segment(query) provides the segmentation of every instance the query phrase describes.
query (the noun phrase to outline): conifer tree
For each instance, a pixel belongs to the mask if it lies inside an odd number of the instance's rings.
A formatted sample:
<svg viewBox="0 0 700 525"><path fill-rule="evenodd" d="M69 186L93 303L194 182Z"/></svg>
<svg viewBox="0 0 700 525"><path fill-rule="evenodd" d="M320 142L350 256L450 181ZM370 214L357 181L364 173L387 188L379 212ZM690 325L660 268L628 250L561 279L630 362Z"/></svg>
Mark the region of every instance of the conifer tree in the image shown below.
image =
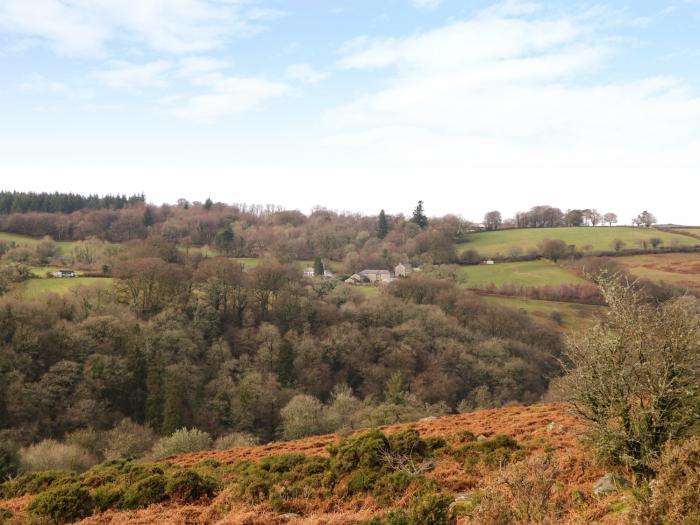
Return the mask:
<svg viewBox="0 0 700 525"><path fill-rule="evenodd" d="M426 215L424 214L423 201L419 200L417 205L414 211L412 216L411 221L418 225L421 229L425 229L428 224L428 220Z"/></svg>
<svg viewBox="0 0 700 525"><path fill-rule="evenodd" d="M388 233L389 229L388 221L385 212L383 208L379 214L378 221L378 225L377 234L380 239L384 239Z"/></svg>

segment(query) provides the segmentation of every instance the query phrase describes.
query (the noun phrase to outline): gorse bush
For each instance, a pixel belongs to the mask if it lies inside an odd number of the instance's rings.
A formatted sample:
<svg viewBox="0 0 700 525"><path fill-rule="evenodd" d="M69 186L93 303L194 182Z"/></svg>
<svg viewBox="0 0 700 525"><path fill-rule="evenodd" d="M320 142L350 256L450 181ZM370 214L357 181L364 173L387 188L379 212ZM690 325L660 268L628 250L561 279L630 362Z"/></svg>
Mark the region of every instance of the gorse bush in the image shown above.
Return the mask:
<svg viewBox="0 0 700 525"><path fill-rule="evenodd" d="M28 507L29 521L35 525L69 523L88 516L92 513L93 501L87 489L77 483L60 486L48 490L34 497Z"/></svg>
<svg viewBox="0 0 700 525"><path fill-rule="evenodd" d="M194 471L190 470L182 470L174 473L168 477L165 487L165 493L172 500L184 502L194 502L206 496L211 497L217 492L218 484L214 479L201 475Z"/></svg>
<svg viewBox="0 0 700 525"><path fill-rule="evenodd" d="M153 448L153 453L156 458L164 458L173 455L200 451L212 448L212 439L209 434L195 428L189 429L185 428L181 428L169 436L160 439Z"/></svg>
<svg viewBox="0 0 700 525"><path fill-rule="evenodd" d="M411 501L408 510L399 509L387 512L383 518L378 517L368 521L366 525L454 525L456 522L456 518L451 508L452 498L442 492L435 490L427 490L417 494Z"/></svg>
<svg viewBox="0 0 700 525"><path fill-rule="evenodd" d="M20 450L20 457L22 469L27 472L53 470L84 471L97 463L97 459L89 452L78 445L73 444L61 443L55 440L48 439Z"/></svg>

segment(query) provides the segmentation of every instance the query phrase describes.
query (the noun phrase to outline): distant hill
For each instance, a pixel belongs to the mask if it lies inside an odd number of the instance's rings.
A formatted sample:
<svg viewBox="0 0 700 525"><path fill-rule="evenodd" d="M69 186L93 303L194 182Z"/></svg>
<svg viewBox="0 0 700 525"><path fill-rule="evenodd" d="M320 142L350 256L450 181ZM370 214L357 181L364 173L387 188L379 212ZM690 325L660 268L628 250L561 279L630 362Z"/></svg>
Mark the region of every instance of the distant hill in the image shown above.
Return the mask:
<svg viewBox="0 0 700 525"><path fill-rule="evenodd" d="M578 251L613 251L613 242L619 239L625 243L624 249L641 249L646 241L648 248L652 239L657 238L661 240L664 247L682 246L692 246L698 244L697 240L689 236L651 228L617 227L558 227L556 228L536 228L510 229L495 231L470 233L466 235L465 242L458 245L458 251L477 250L482 256L495 257L499 256L508 257L514 248L518 249L525 255L531 250L536 250L539 244L546 239L560 239L566 243L575 245Z"/></svg>

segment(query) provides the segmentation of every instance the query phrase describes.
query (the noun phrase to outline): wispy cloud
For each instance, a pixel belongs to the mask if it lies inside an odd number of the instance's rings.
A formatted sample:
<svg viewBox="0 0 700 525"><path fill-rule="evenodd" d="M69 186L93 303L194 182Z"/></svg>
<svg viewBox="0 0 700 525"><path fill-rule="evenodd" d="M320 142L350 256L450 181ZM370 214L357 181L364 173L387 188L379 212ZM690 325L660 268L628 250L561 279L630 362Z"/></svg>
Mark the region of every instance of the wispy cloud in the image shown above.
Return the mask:
<svg viewBox="0 0 700 525"><path fill-rule="evenodd" d="M254 34L264 28L263 22L282 15L279 11L260 9L242 2L225 0L141 0L135 1L113 0L32 0L3 0L0 4L0 27L21 36L35 38L61 53L84 56L99 56L107 54L107 46L111 43L144 46L152 50L175 54L200 52L219 48L232 37Z"/></svg>
<svg viewBox="0 0 700 525"><path fill-rule="evenodd" d="M207 89L203 92L193 95L177 97L168 100L164 106L164 110L168 113L181 118L200 121L212 121L219 118L249 111L254 109L267 100L277 98L290 92L291 88L286 84L256 77L225 76L220 74L211 74L198 79L197 83Z"/></svg>
<svg viewBox="0 0 700 525"><path fill-rule="evenodd" d="M318 83L328 77L327 73L316 70L311 66L304 63L294 64L287 67L285 73L287 78L292 81L308 84Z"/></svg>
<svg viewBox="0 0 700 525"><path fill-rule="evenodd" d="M412 0L413 6L418 9L434 9L440 4L440 0Z"/></svg>
<svg viewBox="0 0 700 525"><path fill-rule="evenodd" d="M608 82L598 75L620 51L612 38L608 38L609 21L586 12L553 13L538 5L506 2L462 20L453 21L435 29L398 37L359 37L346 43L340 51L339 68L376 71L382 87L369 90L326 113L325 121L335 133L328 136L334 147L355 151L358 158L369 158L375 170L398 170L417 181L423 173L439 174L446 178L474 174L508 180L512 191L536 204L538 191L527 184L534 179L555 188L563 176L583 177L591 187L579 190L588 199L600 198L598 187L611 188L611 195L624 191L624 174L619 181L611 173L632 173L641 178L672 172L676 178L691 180L700 144L700 101L683 79L670 76L633 77L617 82ZM432 193L433 200L448 199L440 185Z"/></svg>
<svg viewBox="0 0 700 525"><path fill-rule="evenodd" d="M93 73L94 78L110 87L115 88L137 89L158 87L161 88L166 86L170 83L167 75L173 67L173 63L165 60L159 60L142 64L134 64L123 62L117 62L109 69L100 70Z"/></svg>

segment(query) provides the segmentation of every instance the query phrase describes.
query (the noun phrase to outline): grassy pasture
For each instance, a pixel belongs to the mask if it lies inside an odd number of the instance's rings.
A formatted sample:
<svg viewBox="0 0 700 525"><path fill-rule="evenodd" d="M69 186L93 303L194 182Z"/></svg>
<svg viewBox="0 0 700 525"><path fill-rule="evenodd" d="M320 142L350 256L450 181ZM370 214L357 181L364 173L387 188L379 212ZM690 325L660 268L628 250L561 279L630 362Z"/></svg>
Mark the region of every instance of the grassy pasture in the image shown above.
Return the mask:
<svg viewBox="0 0 700 525"><path fill-rule="evenodd" d="M536 319L551 326L561 328L567 331L573 331L590 327L594 322L596 317L604 313L605 307L601 306L552 301L534 300L520 298L493 296L482 296L486 301L504 306L523 310ZM559 312L562 320L561 324L556 323L550 316L555 312Z"/></svg>
<svg viewBox="0 0 700 525"><path fill-rule="evenodd" d="M667 254L649 254L615 258L614 260L620 264L630 273L635 276L657 282L663 281L672 284L700 290L700 253L671 253Z"/></svg>
<svg viewBox="0 0 700 525"><path fill-rule="evenodd" d="M28 266L31 273L35 276L41 278L46 278L48 272L54 272L62 269L66 269L65 267L53 266ZM78 278L85 272L79 270L74 270Z"/></svg>
<svg viewBox="0 0 700 525"><path fill-rule="evenodd" d="M700 236L700 227L686 227L682 228L675 228L671 231L677 232Z"/></svg>
<svg viewBox="0 0 700 525"><path fill-rule="evenodd" d="M113 278L102 278L76 277L74 278L56 278L30 279L11 291L11 295L20 295L26 297L34 298L42 296L48 293L52 293L60 295L64 295L77 286L82 285L107 284L112 282Z"/></svg>
<svg viewBox="0 0 700 525"><path fill-rule="evenodd" d="M620 239L626 243L626 248L640 248L642 241L648 241L652 238L657 237L663 240L662 246L685 246L698 244L698 240L686 236L653 229L626 227L562 227L560 228L536 228L501 230L502 231L472 233L467 235L467 242L459 244L458 248L460 252L473 249L485 256L507 256L511 247L518 247L525 253L537 247L544 239L560 239L569 244L574 244L580 251L587 245L593 251L612 250L613 240Z"/></svg>
<svg viewBox="0 0 700 525"><path fill-rule="evenodd" d="M14 242L18 246L24 246L30 248L37 244L41 239L5 232L0 232L0 241ZM63 256L70 255L75 247L78 243L77 241L56 241L58 255Z"/></svg>
<svg viewBox="0 0 700 525"><path fill-rule="evenodd" d="M471 288L477 288L486 286L492 283L497 286L508 284L536 287L548 285L575 284L590 284L586 280L546 260L506 263L498 263L491 265L480 265L460 266L457 270L458 277L462 282L463 286Z"/></svg>

